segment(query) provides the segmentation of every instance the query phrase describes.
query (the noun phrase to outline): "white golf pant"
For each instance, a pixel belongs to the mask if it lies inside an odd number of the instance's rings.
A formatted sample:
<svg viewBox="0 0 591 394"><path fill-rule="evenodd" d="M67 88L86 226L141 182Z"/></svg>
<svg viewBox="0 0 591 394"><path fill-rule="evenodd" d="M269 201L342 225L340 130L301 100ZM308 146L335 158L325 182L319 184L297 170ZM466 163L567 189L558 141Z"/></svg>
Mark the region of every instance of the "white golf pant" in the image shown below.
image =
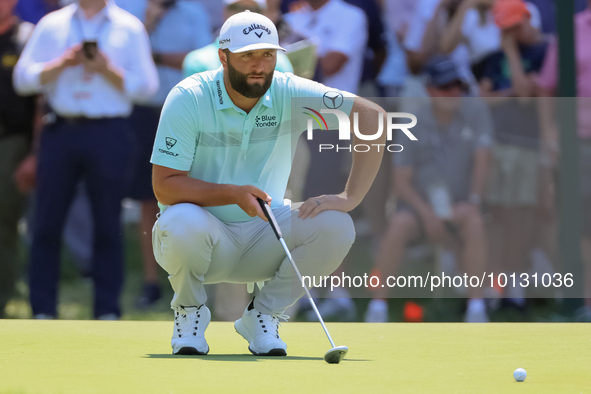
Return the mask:
<svg viewBox="0 0 591 394"><path fill-rule="evenodd" d="M280 314L304 295L304 290L283 248L277 239L269 223L259 218L246 222L236 223L224 223L203 208L193 204L183 203L168 207L159 217L153 229L153 247L156 260L169 275L169 279L175 294L171 304L173 308L184 306L198 306L208 301L203 285L223 282L240 283L267 282L255 298L255 308L265 314ZM294 260L303 276L320 276L329 275L336 270L347 254L355 238L353 221L347 213L336 211L324 211L313 218L301 219L297 217L299 204L281 206L273 211Z"/></svg>

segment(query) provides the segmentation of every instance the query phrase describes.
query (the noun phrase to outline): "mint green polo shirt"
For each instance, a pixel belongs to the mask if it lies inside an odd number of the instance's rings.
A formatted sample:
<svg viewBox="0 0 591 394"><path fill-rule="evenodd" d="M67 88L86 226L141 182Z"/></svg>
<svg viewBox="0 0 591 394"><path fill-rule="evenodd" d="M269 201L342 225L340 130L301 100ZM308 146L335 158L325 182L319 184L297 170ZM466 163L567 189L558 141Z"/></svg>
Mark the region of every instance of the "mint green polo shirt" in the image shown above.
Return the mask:
<svg viewBox="0 0 591 394"><path fill-rule="evenodd" d="M286 73L275 71L271 87L248 114L234 105L226 91L223 78L223 67L216 70L195 74L181 82L171 90L163 107L151 160L153 164L188 172L189 177L218 184L253 185L268 193L273 199L270 207L274 209L282 205L299 135L307 129L310 108L319 113L323 109L329 109L325 104L334 105L334 101L322 99L327 92L332 96L341 93L344 97L338 109L349 115L353 104L353 94L330 88L316 82ZM223 222L244 222L254 219L246 214L237 204L204 208ZM338 120L334 114L323 114L324 128L338 130ZM167 208L161 205L162 210Z"/></svg>
<svg viewBox="0 0 591 394"><path fill-rule="evenodd" d="M183 62L183 71L185 78L197 73L214 70L221 66L218 53L219 45L217 38L214 42L206 46L191 52L186 56ZM293 73L293 68L287 56L281 51L277 51L277 61L275 70L282 72L288 72Z"/></svg>

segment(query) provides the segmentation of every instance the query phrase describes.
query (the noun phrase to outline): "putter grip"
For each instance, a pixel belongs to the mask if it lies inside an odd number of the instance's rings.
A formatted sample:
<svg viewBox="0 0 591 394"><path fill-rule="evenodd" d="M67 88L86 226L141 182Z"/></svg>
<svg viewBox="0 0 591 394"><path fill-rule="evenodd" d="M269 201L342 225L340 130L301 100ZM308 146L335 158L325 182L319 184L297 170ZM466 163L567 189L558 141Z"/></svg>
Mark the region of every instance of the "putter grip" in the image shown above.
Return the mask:
<svg viewBox="0 0 591 394"><path fill-rule="evenodd" d="M274 232L278 239L282 238L282 235L281 230L272 212L271 208L268 204L268 203L257 197L257 199Z"/></svg>

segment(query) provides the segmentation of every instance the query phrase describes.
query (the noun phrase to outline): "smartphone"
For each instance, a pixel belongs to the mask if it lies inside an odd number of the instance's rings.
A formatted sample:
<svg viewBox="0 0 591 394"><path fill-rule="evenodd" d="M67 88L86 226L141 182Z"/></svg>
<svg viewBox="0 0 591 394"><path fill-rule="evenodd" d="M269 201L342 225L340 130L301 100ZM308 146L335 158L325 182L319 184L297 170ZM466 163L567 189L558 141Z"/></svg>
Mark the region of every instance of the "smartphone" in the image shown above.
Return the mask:
<svg viewBox="0 0 591 394"><path fill-rule="evenodd" d="M82 47L84 55L87 59L92 60L97 52L98 48L97 42L95 41L84 41Z"/></svg>

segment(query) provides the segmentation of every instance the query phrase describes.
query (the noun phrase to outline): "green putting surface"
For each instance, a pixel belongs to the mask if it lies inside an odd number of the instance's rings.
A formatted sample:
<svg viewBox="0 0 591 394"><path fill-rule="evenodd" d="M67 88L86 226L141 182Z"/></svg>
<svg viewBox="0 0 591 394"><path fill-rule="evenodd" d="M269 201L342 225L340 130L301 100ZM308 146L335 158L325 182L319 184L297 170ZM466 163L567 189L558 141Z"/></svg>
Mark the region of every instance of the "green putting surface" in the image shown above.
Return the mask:
<svg viewBox="0 0 591 394"><path fill-rule="evenodd" d="M393 324L329 323L328 327L337 345L349 346L349 354L341 364L329 365L322 360L330 345L318 323L284 323L280 329L281 338L288 344L288 356L272 358L256 357L248 353L246 341L235 332L232 323L212 322L206 333L211 353L207 356L172 356L170 345L172 318L170 322L132 322L0 320L0 393L175 393L220 392L226 393L345 392L367 393L380 392L489 393L591 393L591 324ZM526 368L528 375L524 383L516 383L511 374L518 367Z"/></svg>

